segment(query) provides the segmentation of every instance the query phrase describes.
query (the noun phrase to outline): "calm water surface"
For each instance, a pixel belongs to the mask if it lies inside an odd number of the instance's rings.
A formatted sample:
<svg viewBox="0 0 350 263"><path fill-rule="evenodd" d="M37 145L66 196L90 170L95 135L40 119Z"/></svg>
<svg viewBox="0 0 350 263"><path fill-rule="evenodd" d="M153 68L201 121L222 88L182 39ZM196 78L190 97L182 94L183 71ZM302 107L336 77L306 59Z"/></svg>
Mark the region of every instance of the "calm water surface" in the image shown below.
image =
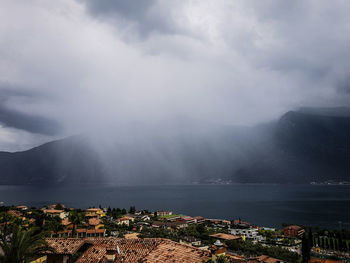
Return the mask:
<svg viewBox="0 0 350 263"><path fill-rule="evenodd" d="M79 207L84 208L101 205L105 207L127 207L134 205L139 209L159 210L164 209L193 216L199 215L210 218L242 219L258 225L279 227L281 223L286 222L337 228L340 220L344 228L350 228L350 186L295 185L270 185L238 184L236 185L197 185L175 186L145 186L123 187L102 187L98 186L82 187L77 186L61 187L8 186L0 186L0 199L5 205L20 204L39 207L47 204L62 203L69 207Z"/></svg>

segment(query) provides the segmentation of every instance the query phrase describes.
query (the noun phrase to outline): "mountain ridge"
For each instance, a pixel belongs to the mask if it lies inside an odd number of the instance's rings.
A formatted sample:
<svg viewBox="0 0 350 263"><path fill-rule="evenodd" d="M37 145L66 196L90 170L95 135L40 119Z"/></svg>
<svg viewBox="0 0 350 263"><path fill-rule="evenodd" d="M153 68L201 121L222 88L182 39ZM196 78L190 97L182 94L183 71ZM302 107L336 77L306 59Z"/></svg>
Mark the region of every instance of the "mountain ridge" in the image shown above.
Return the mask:
<svg viewBox="0 0 350 263"><path fill-rule="evenodd" d="M172 131L168 134L161 129L157 134L152 133L158 128L153 126L151 131L143 130L139 126L135 136L125 133L114 138L99 138L95 140L83 135L78 135L46 143L26 151L18 152L0 152L0 169L2 173L0 184L73 184L84 183L125 185L140 184L177 184L195 182L204 183L218 179L229 182L244 183L308 183L314 181L337 180L350 180L350 138L346 135L350 133L350 117L333 115L335 110L330 110L332 115L325 115L323 108L318 115L315 108L311 113L304 110L290 111L281 116L278 121L256 126L249 129L245 127L241 130L237 127L213 127L208 133L204 125L199 125L197 130L188 130Z"/></svg>

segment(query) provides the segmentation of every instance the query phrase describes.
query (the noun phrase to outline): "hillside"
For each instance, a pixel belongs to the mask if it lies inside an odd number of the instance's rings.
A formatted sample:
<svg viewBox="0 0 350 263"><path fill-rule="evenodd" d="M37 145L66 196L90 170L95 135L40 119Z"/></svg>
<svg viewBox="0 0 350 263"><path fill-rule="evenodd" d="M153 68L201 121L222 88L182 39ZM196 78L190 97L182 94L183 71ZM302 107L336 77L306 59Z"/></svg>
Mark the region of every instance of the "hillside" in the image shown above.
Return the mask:
<svg viewBox="0 0 350 263"><path fill-rule="evenodd" d="M148 184L176 184L197 182L202 183L214 181L219 178L225 181L253 183L308 183L312 181L339 180L350 180L350 116L343 113L348 111L341 108L337 110L318 109L293 111L286 113L276 122L249 128L222 126L203 124L183 129L183 121L176 129L176 125L170 129L164 129L160 126L145 127L141 124L134 126L132 133L116 131L104 136L75 136L45 144L27 151L14 153L0 152L1 184L60 184L105 183L121 185Z"/></svg>

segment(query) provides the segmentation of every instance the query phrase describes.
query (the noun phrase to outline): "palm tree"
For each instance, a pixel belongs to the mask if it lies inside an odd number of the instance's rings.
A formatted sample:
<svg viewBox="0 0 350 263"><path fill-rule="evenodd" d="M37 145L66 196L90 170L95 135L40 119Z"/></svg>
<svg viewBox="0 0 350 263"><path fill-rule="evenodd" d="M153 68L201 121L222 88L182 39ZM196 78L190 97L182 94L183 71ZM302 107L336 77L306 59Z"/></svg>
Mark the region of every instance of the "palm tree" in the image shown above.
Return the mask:
<svg viewBox="0 0 350 263"><path fill-rule="evenodd" d="M72 235L73 238L76 233L76 227L84 221L85 217L83 213L80 213L74 210L75 211L70 212L69 217L68 215L69 221L73 224Z"/></svg>
<svg viewBox="0 0 350 263"><path fill-rule="evenodd" d="M45 240L45 233L43 232L36 234L35 229L24 230L21 226L13 226L11 234L7 235L3 233L0 234L0 247L3 253L0 256L0 263L25 263L30 262L38 257L41 253L49 251L53 251L53 249L49 247Z"/></svg>
<svg viewBox="0 0 350 263"><path fill-rule="evenodd" d="M54 233L56 236L59 231L63 231L64 229L64 227L60 221L56 220L52 220L50 221L49 221L47 225L48 225L48 229L54 232Z"/></svg>

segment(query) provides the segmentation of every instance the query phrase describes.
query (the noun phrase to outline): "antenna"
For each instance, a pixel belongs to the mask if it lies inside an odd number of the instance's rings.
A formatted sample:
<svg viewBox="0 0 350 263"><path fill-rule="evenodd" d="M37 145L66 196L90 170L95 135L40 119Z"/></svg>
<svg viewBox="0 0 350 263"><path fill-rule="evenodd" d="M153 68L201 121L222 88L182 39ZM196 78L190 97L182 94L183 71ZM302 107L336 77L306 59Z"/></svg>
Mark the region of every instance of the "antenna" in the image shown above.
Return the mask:
<svg viewBox="0 0 350 263"><path fill-rule="evenodd" d="M120 249L118 245L116 246L117 254L120 255Z"/></svg>

